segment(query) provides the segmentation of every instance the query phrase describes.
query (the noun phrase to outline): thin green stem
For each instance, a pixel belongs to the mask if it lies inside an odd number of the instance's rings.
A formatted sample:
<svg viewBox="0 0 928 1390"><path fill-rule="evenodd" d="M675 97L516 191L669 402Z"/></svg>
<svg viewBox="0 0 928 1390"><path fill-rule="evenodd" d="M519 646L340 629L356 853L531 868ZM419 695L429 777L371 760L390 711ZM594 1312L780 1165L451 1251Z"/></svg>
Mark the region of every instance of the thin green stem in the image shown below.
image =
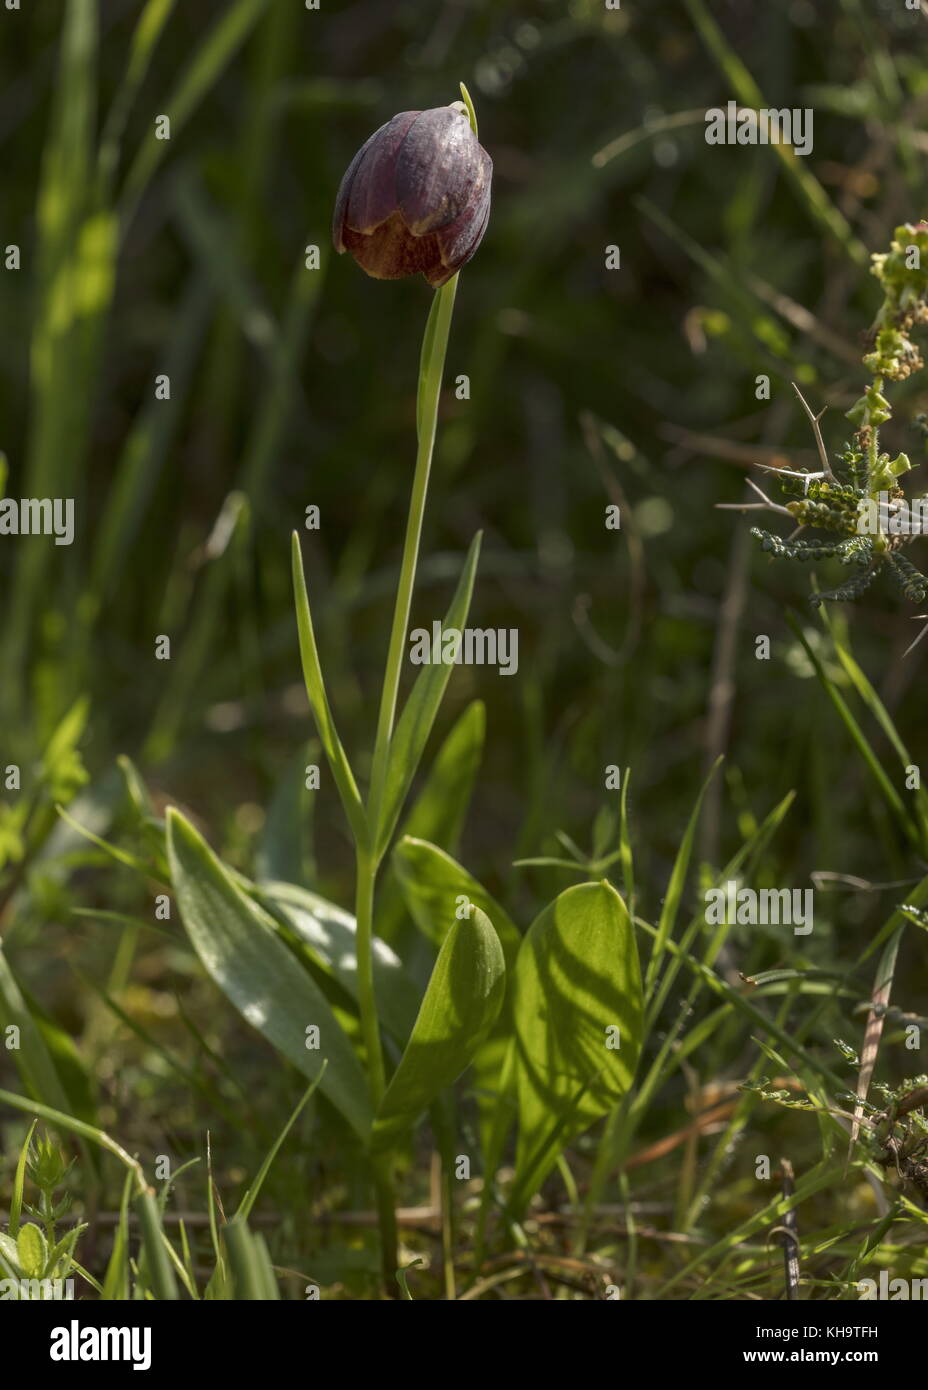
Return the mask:
<svg viewBox="0 0 928 1390"><path fill-rule="evenodd" d="M396 1274L399 1264L395 1190L392 1154L387 1154L375 1161L374 1177L381 1245L381 1268L384 1289L388 1297L394 1299L398 1297Z"/></svg>
<svg viewBox="0 0 928 1390"><path fill-rule="evenodd" d="M379 864L386 846L380 844L380 814L389 762L404 651L416 573L437 422L441 385L457 283L457 274L436 293L427 322L421 352L417 403L418 443L415 470L376 735L364 842L356 838L356 910L359 1014L367 1059L371 1102L375 1112L385 1091L385 1073L374 985L373 960L374 893ZM388 1153L376 1161L374 1175L380 1228L383 1275L388 1296L395 1296L395 1274L399 1260L392 1156Z"/></svg>
<svg viewBox="0 0 928 1390"><path fill-rule="evenodd" d="M361 1018L361 1033L367 1058L368 1086L371 1092L371 1108L376 1111L385 1091L385 1074L383 1070L383 1053L374 992L374 883L376 876L376 865L363 845L358 844L355 905L357 916L357 995ZM393 1183L393 1162L389 1154L374 1162L374 1186L379 1228L381 1232L381 1259L383 1282L388 1297L396 1297L397 1240L396 1217L396 1195Z"/></svg>
<svg viewBox="0 0 928 1390"><path fill-rule="evenodd" d="M373 965L373 908L376 867L368 851L359 844L356 851L356 924L359 1010L363 1040L367 1056L368 1074L372 1105L377 1108L385 1090L385 1075L374 988Z"/></svg>
<svg viewBox="0 0 928 1390"><path fill-rule="evenodd" d="M372 1108L376 1111L385 1090L385 1073L374 987L373 966L373 909L376 866L366 848L359 843L356 852L356 911L357 931L358 995L362 1034L367 1057L368 1077ZM374 1181L380 1233L383 1282L388 1296L395 1297L395 1274L398 1263L398 1238L392 1157L388 1154L374 1162Z"/></svg>
<svg viewBox="0 0 928 1390"><path fill-rule="evenodd" d="M425 332L420 368L418 403L418 444L414 479L407 524L374 749L369 807L369 820L372 842L376 847L379 836L379 820L389 760L403 658L417 564L436 430L442 376L458 279L455 274L436 294Z"/></svg>

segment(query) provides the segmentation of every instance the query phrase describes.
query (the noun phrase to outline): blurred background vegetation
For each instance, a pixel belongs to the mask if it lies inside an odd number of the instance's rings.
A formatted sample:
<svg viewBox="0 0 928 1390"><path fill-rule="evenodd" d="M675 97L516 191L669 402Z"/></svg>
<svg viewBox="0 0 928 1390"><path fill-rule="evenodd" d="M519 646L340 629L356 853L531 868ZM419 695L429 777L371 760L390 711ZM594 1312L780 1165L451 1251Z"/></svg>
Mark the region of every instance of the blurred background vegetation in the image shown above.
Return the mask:
<svg viewBox="0 0 928 1390"><path fill-rule="evenodd" d="M886 249L896 224L924 217L928 95L923 13L894 0L745 4L732 0L530 2L325 0L317 13L292 0L187 3L75 0L0 12L1 244L21 247L21 269L0 269L0 443L9 463L4 495L76 498L76 542L0 538L0 763L23 767L22 792L0 800L0 926L18 975L63 1053L75 1048L99 1122L144 1152L196 1150L207 1122L227 1181L241 1181L300 1090L206 983L184 942L122 928L101 911L151 918L138 877L90 845L53 809L63 801L80 824L117 840L130 803L117 756L133 758L156 806L181 804L231 864L295 877L349 904L352 856L333 788L300 793L313 739L299 671L287 538L314 503L322 522L302 543L330 696L355 763L366 774L412 469L417 353L430 295L424 280L374 283L330 249L330 216L339 179L359 144L397 111L449 103L467 82L496 171L487 238L462 275L446 377L470 376L470 399L444 401L414 619L427 625L442 614L471 533L486 532L470 623L519 628L519 676L461 667L450 684L443 729L476 697L487 705L486 748L459 856L525 924L568 876L512 866L515 858L552 852L559 828L588 848L607 763L631 768L630 803L641 905L654 919L697 791L717 755L727 758L704 807L698 857L717 869L787 791L798 793L762 867L762 883L807 887L813 870L856 877L820 893L805 959L820 966L857 957L894 905L926 866L893 825L786 616L793 609L839 690L850 682L808 600L810 573L755 551L744 519L713 504L742 500L752 460L814 466L814 440L789 383L798 381L836 451L851 432L842 415L862 389L861 339L880 301L868 254ZM835 617L917 761L925 745L924 645L900 659L918 630L894 595L882 589ZM802 160L774 148L706 146L705 110L759 104L814 108L814 153ZM910 452L923 491L925 446L913 420L928 404L919 376L896 389L886 448ZM731 965L745 972L784 963L783 940L754 928L733 941ZM744 1030L700 1068L703 1082L742 1075L752 1051ZM680 1122L682 1092L670 1089L646 1124L654 1140ZM925 998L926 960L904 943L906 996ZM332 1159L317 1149L286 1180L301 1183ZM620 534L603 525L610 501L622 507ZM331 1202L362 1203L346 1178ZM885 735L870 727L877 758L891 760ZM754 658L758 634L772 640L770 661ZM171 637L171 661L154 659L160 634ZM170 376L170 401L155 399L158 374ZM770 402L755 397L757 375L770 376ZM171 140L155 139L160 114L171 116ZM308 245L320 246L321 269L305 268ZM606 270L607 246L620 247L621 269ZM778 1112L758 1123L803 1126ZM0 1054L0 1085L16 1075Z"/></svg>

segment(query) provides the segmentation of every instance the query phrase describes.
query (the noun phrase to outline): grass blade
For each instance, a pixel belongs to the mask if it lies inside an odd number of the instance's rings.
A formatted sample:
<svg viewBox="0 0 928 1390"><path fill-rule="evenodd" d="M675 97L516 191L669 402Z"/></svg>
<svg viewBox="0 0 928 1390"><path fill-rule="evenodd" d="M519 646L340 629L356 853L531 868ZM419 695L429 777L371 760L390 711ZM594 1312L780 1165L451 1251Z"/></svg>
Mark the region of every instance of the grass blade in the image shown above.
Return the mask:
<svg viewBox="0 0 928 1390"><path fill-rule="evenodd" d="M327 1064L324 1060L319 1075L306 1090L284 1126L264 1160L259 1170L242 1199L235 1213L235 1217L247 1220L270 1169L285 1139L321 1081Z"/></svg>
<svg viewBox="0 0 928 1390"><path fill-rule="evenodd" d="M134 1207L140 1222L146 1274L156 1300L175 1301L179 1296L171 1262L165 1247L167 1239L163 1231L158 1204L152 1192L148 1188L136 1196Z"/></svg>
<svg viewBox="0 0 928 1390"><path fill-rule="evenodd" d="M225 9L187 65L174 87L163 100L162 110L170 116L172 141L176 138L245 40L267 7L269 0L238 0ZM157 139L153 128L146 137L127 174L121 197L121 218L124 228L131 219L138 201L156 172L171 143Z"/></svg>
<svg viewBox="0 0 928 1390"><path fill-rule="evenodd" d="M654 941L645 979L645 996L651 996L667 941L672 935L681 901L704 797L710 783L721 762L719 758L710 772L698 795L675 859L658 924L658 931Z"/></svg>

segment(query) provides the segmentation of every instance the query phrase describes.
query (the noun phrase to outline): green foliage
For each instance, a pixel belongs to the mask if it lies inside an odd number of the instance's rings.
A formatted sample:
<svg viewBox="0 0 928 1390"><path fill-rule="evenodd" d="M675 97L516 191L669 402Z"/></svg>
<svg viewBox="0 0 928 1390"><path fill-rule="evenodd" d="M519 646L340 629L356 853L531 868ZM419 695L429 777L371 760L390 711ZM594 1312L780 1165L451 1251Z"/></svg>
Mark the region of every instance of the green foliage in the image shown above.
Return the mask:
<svg viewBox="0 0 928 1390"><path fill-rule="evenodd" d="M846 444L837 464L846 477L833 474L819 431L818 417L812 418L824 470L820 474L799 474L781 479L786 492L802 491L801 499L788 502L785 509L803 527L811 527L854 539L835 542L782 539L764 529L752 528L752 535L775 557L803 561L837 559L842 563L866 566L866 570L830 590L813 594L811 602L854 601L867 592L878 573L885 571L909 602L921 603L928 594L928 579L898 549L922 534L922 524L911 525L902 514L908 504L897 480L913 467L905 452L893 459L879 448L879 429L893 417L891 407L883 392L883 376L902 381L925 364L918 351L906 335L914 326L928 322L928 269L921 269L922 256L928 257L928 226L898 226L889 253L872 255L872 271L883 287L884 295L871 335L876 347L862 359L875 379L846 414L857 430L853 444ZM915 500L928 509L928 496Z"/></svg>
<svg viewBox="0 0 928 1390"><path fill-rule="evenodd" d="M362 1073L342 1027L313 978L278 937L270 918L247 896L186 819L172 808L167 819L168 850L172 877L185 927L204 967L246 1021L276 1046L297 1068L312 1079L320 1078L320 1086L360 1137L366 1137L372 1123ZM311 1028L319 1034L318 1043L309 1032Z"/></svg>
<svg viewBox="0 0 928 1390"><path fill-rule="evenodd" d="M856 1279L878 1269L925 1276L924 1119L910 1041L925 1019L928 823L920 760L925 697L909 629L928 598L918 537L889 529L926 453L923 354L928 228L896 220L922 211L924 75L916 11L847 0L824 20L807 6L760 6L748 22L722 0L610 9L591 1L504 17L486 0L460 9L451 36L425 7L346 4L338 17L258 0L216 7L69 0L4 17L3 80L4 235L0 244L0 495L75 498L75 544L0 534L0 1217L0 1278L72 1279L81 1299L377 1299L600 1299L608 1281L627 1299L781 1299L780 1230L797 1206L801 1299L857 1299ZM498 173L489 232L453 299L412 282L378 287L329 254L330 204L348 156L391 111L454 99L464 74ZM477 667L406 669L408 631L443 620L519 629L518 679ZM707 149L704 112L729 94L745 106L815 105L815 157L803 160L785 145ZM704 891L731 879L758 889L815 886L814 932L795 938L774 925L706 924ZM776 472L787 514L756 534L767 554L796 562L748 576L747 537L706 503L741 499L741 466ZM853 436L817 462L790 381L848 414ZM795 1190L756 1177L757 1152L791 1156ZM789 626L791 583L819 604L816 618ZM860 505L886 492L873 533L859 533ZM652 942L642 998L634 940ZM771 661L755 661L753 634L771 635ZM867 591L853 618L831 603ZM171 140L155 138L158 111L171 113Z"/></svg>
<svg viewBox="0 0 928 1390"><path fill-rule="evenodd" d="M491 920L476 906L468 917L454 922L444 938L410 1038L375 1116L374 1147L386 1148L425 1111L429 1104L469 1066L497 1019L505 992L505 965L502 949Z"/></svg>
<svg viewBox="0 0 928 1390"><path fill-rule="evenodd" d="M632 1084L643 1039L643 1005L641 976L634 931L621 898L608 883L578 885L565 891L539 915L529 930L519 952L514 979L515 1081L518 1100L519 1132L514 1189L510 1201L519 1210L555 1162L565 1142L607 1112Z"/></svg>

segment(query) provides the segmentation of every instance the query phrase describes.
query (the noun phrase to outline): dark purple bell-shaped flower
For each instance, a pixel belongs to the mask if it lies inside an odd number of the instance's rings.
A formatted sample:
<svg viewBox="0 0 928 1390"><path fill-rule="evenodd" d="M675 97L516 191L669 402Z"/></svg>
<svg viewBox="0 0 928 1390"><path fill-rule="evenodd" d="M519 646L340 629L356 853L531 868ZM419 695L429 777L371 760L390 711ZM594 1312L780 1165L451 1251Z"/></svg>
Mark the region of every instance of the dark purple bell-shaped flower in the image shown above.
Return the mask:
<svg viewBox="0 0 928 1390"><path fill-rule="evenodd" d="M428 110L401 112L374 133L355 155L340 185L333 220L333 241L337 252L349 251L369 276L382 279L397 279L421 272L435 289L443 285L473 256L484 234L489 216L492 161L473 133L462 103Z"/></svg>

